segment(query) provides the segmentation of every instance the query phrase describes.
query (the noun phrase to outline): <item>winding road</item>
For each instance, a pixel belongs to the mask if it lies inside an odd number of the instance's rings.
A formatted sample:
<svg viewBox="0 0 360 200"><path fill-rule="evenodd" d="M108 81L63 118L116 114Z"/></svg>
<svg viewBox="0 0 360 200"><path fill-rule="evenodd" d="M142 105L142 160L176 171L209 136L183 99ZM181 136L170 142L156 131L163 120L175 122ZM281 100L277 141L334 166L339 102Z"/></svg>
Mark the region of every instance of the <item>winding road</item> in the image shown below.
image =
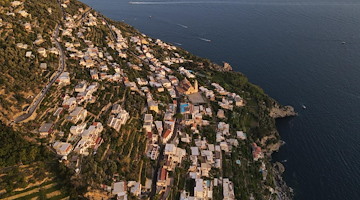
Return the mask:
<svg viewBox="0 0 360 200"><path fill-rule="evenodd" d="M47 93L50 89L52 85L64 70L66 66L65 59L65 55L61 46L57 39L59 34L59 29L60 25L58 24L55 30L53 37L53 39L57 48L59 51L59 67L56 73L56 74L46 86L41 90L40 94L38 94L36 98L32 103L27 110L27 113L24 114L18 117L14 120L15 123L19 123L29 118L34 113L45 97Z"/></svg>

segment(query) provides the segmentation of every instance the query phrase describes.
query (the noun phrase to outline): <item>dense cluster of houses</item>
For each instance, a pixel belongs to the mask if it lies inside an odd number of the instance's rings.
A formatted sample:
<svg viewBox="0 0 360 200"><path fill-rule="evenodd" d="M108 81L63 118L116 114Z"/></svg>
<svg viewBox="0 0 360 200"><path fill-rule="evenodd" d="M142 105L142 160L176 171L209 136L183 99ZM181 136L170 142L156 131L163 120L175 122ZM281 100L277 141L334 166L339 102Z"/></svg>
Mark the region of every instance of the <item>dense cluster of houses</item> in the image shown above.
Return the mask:
<svg viewBox="0 0 360 200"><path fill-rule="evenodd" d="M226 91L218 82L200 86L197 77L196 73L183 67L169 68L174 64L179 64L193 61L185 59L176 53L168 54L162 61L155 57L155 53L151 48L152 43L170 52L176 50L175 47L159 40L154 41L144 35L136 35L125 38L120 30L114 26L110 26L100 17L88 13L85 17L84 26L76 28L81 17L80 15L66 16L65 26L62 30L62 36L70 37L73 42L64 42L71 59L77 60L79 64L88 70L94 82L89 85L86 81L81 81L75 86L73 95L64 95L61 106L55 111L54 116L59 116L66 110L66 120L74 124L70 129L68 138L64 141L55 141L52 146L59 156L66 157L72 152L83 155L89 155L89 149L96 150L102 142L101 133L105 127L99 122L86 123L87 114L86 104L95 102L96 98L93 94L98 90L100 81L111 81L138 93L146 98L146 108L142 117L142 128L147 138L146 156L155 161L161 157L162 161L154 179L158 194L168 195L173 183L175 168L180 166L186 158L190 163L186 178L193 180L195 184L192 192L182 191L180 199L201 199L206 200L214 198L214 187L222 187L223 199L235 200L234 187L230 177L214 177L213 170L222 169L223 153L230 154L232 149L238 146L240 141L248 139L246 133L240 130L231 133L229 124L224 122L228 113L236 107L244 107L246 103L240 95ZM92 41L86 40L84 35L90 28L101 24L109 27L114 34L106 40L107 46L117 52L117 56L127 61L130 54L135 55L143 64L127 62L126 67L139 71L149 68L147 77L137 77L133 80L129 80L123 69L105 49L96 46ZM140 197L143 192L151 189L151 179L150 184L143 185L135 181L116 180L112 185L103 188L119 199L127 199L129 194ZM119 131L131 118L130 113L124 109L119 103L112 103L110 113L107 117L106 126L110 127L115 131ZM216 117L216 135L214 143L210 143L205 137L201 137L201 127L208 126L212 123L209 119ZM40 135L45 137L53 132L54 123L44 123L39 130ZM260 147L253 143L251 147L254 161L261 160L264 156ZM63 72L56 81L61 85L67 85L71 84L69 72ZM170 101L164 102L157 98L158 94L169 97ZM209 101L215 102L220 108L215 112L210 105ZM189 151L178 146L180 142L185 143L190 147ZM190 127L192 134L180 130L185 127ZM129 46L135 46L135 52L128 52ZM264 163L261 170L267 172ZM81 15L87 12L82 9Z"/></svg>
<svg viewBox="0 0 360 200"><path fill-rule="evenodd" d="M88 86L86 82L84 80L75 86L74 91L77 97L72 97L68 94L64 95L61 105L56 110L53 115L57 117L64 114L66 110L65 119L73 124L70 129L66 142L56 141L54 142L53 147L57 154L61 156L66 159L66 156L73 151L76 153L84 155L88 155L89 153L88 149L91 148L95 150L101 145L102 139L100 135L103 130L103 125L99 122L94 122L87 128L87 123L85 123L86 117L88 116L88 112L82 104L90 103L95 99L92 95L97 89L98 85L94 83ZM40 135L46 136L52 132L53 123L44 123L39 130Z"/></svg>

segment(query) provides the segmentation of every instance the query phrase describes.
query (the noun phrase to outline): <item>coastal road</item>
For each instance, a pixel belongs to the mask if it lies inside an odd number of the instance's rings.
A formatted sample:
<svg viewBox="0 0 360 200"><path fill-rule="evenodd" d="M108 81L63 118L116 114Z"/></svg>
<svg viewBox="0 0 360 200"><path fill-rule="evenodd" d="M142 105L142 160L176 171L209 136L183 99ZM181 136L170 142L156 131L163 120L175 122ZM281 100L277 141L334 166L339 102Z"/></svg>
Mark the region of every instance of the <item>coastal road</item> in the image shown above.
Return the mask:
<svg viewBox="0 0 360 200"><path fill-rule="evenodd" d="M36 98L28 108L26 113L18 117L14 120L15 124L23 121L27 119L34 113L45 97L52 85L60 75L64 71L66 66L65 59L65 55L63 50L58 40L57 39L59 35L59 29L60 25L58 24L53 35L53 39L56 46L59 51L59 66L57 71L56 74L37 96ZM85 17L92 9L90 8L85 12L83 14L77 23L77 24L82 22L82 21ZM65 20L65 12L62 6L61 5L61 1L58 1L58 3L62 9L63 17L62 19Z"/></svg>
<svg viewBox="0 0 360 200"><path fill-rule="evenodd" d="M27 113L24 114L18 117L14 120L15 124L23 121L29 118L36 110L43 100L53 84L60 75L64 70L66 66L65 59L65 55L61 46L57 39L59 34L59 27L60 25L58 24L55 30L53 37L53 39L57 48L59 51L59 66L55 76L51 79L49 83L41 90L40 94L38 94L36 98L32 103L27 110Z"/></svg>

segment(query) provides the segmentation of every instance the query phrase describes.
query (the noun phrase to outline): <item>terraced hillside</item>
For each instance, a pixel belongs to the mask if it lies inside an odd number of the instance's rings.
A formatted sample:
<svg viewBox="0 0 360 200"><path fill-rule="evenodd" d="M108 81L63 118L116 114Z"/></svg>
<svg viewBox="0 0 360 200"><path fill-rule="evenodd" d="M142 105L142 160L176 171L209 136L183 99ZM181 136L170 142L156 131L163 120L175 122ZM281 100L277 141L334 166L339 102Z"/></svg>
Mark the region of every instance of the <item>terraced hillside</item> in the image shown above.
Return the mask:
<svg viewBox="0 0 360 200"><path fill-rule="evenodd" d="M223 67L206 59L198 57L180 48L157 39L150 38L124 23L112 21L76 0L46 1L29 0L25 1L1 1L1 44L4 48L0 49L1 68L0 113L1 129L0 136L0 174L1 198L28 199L96 198L100 199L121 198L138 199L142 198L163 199L196 198L211 199L274 199L279 196L286 197L290 195L270 157L271 153L279 148L281 142L275 126L275 119L268 114L273 110L282 108L259 87L251 84L243 74L231 71L230 66ZM24 119L11 123L20 114ZM33 116L21 115L34 110Z"/></svg>

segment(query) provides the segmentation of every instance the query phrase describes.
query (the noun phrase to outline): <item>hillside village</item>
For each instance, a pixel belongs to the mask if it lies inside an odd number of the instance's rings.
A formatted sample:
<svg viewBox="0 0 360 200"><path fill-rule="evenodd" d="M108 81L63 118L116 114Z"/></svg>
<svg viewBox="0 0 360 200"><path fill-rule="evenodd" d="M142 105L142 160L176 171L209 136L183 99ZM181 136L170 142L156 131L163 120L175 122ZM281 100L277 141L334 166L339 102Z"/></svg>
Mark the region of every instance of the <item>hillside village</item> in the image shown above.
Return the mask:
<svg viewBox="0 0 360 200"><path fill-rule="evenodd" d="M38 34L33 43L37 47L29 48L30 44L18 42L15 47L21 50L25 58L38 59L43 61L36 64L40 71L52 70L53 75L47 75L51 84L47 84L32 101L41 98L39 105L29 102L29 107L24 109L22 116L29 115L27 119L18 118L19 123L13 123L18 129L30 131L35 140L45 143L53 153L59 165L64 165L71 175L71 183L74 187L87 188L81 195L90 199L179 199L183 200L198 199L208 200L213 199L271 199L284 198L287 194L281 190L269 157L272 152L270 145L278 145L279 139L274 126L274 120L268 116L268 107L275 103L247 81L245 77L238 75L239 81L237 86L227 84L224 77L230 72L220 72L211 67L207 60L202 60L177 47L157 39L153 39L132 29L127 25L109 20L86 6L73 0L58 0L58 4L62 14L61 20L54 28L50 38ZM28 11L22 7L25 1L12 1L9 10L1 11L9 16L15 16L28 19L23 21L25 31L33 30L33 24L30 19ZM49 56L60 60L56 67L47 68L55 63L45 60ZM5 21L1 21L0 26L11 26ZM51 45L42 46L47 39ZM60 44L61 48L57 48L56 41ZM31 114L31 108L37 110Z"/></svg>

